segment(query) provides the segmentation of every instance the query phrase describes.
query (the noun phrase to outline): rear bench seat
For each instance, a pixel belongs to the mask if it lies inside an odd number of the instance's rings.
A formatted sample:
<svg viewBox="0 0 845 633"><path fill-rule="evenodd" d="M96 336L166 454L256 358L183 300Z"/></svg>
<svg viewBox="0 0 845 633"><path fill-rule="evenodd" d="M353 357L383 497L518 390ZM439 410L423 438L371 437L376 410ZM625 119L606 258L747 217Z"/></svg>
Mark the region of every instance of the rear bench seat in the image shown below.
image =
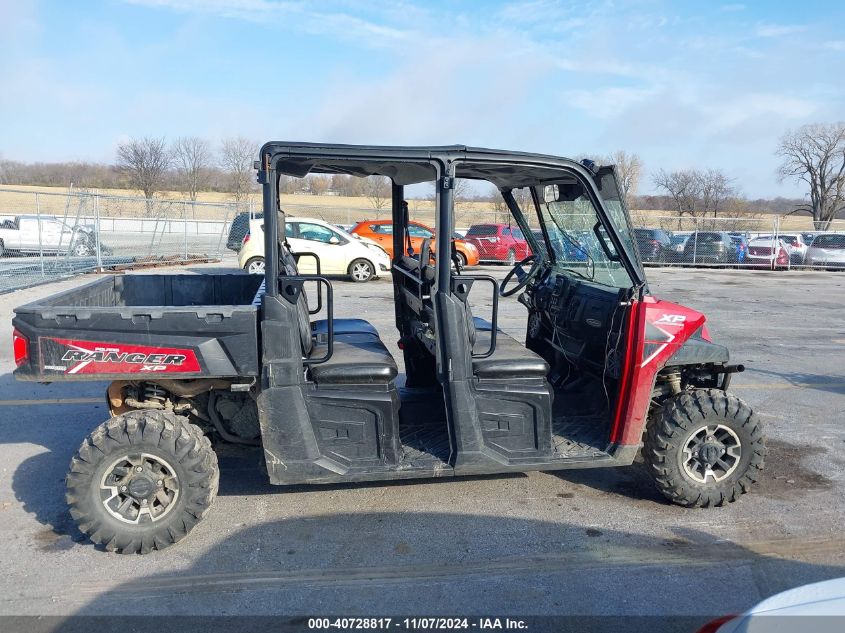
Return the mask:
<svg viewBox="0 0 845 633"><path fill-rule="evenodd" d="M355 385L390 384L398 374L398 368L395 361L379 337L376 328L365 319L333 319L333 354L326 362L308 366L308 378L319 385ZM327 352L328 320L310 321L306 294L302 292L297 301L297 310L303 354L308 358L322 358ZM285 246L281 246L280 255L285 273L289 275L297 275L296 262ZM255 298L255 304L259 305L266 286L263 282Z"/></svg>
<svg viewBox="0 0 845 633"><path fill-rule="evenodd" d="M398 368L394 359L378 336L364 332L339 334L335 332L332 356L327 362L309 366L310 378L318 384L347 385L380 384L388 384L394 380L398 374ZM318 358L326 354L327 344L319 341L311 351L310 357Z"/></svg>
<svg viewBox="0 0 845 633"><path fill-rule="evenodd" d="M545 377L548 373L550 368L544 359L499 329L496 336L496 347L494 353L486 358L473 358L473 371L478 378L491 379L498 379L532 377ZM474 353L483 353L489 349L492 326L490 322L478 317L473 317L474 328L470 327L470 336L474 344L473 349Z"/></svg>

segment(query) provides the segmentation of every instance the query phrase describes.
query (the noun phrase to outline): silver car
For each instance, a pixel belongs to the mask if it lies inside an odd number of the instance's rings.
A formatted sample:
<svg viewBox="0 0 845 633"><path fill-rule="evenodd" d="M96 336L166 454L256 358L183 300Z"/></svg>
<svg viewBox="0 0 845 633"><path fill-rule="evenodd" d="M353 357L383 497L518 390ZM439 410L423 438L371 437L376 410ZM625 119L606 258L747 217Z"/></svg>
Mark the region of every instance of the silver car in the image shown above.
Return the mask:
<svg viewBox="0 0 845 633"><path fill-rule="evenodd" d="M827 233L817 235L807 250L804 263L809 266L828 268L845 268L845 233Z"/></svg>

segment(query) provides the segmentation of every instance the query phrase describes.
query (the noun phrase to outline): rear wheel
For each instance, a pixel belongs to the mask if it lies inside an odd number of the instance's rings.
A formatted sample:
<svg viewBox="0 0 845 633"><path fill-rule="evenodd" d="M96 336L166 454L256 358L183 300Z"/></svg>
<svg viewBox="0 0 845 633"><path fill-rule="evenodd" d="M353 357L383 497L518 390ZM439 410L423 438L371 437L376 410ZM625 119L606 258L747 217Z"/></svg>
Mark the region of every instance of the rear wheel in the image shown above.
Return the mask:
<svg viewBox="0 0 845 633"><path fill-rule="evenodd" d="M373 265L368 260L362 259L355 259L350 265L348 269L348 273L352 281L357 282L367 282L375 276L375 271Z"/></svg>
<svg viewBox="0 0 845 633"><path fill-rule="evenodd" d="M248 260L244 266L244 270L251 274L265 274L265 261L263 257L253 257Z"/></svg>
<svg viewBox="0 0 845 633"><path fill-rule="evenodd" d="M734 501L757 481L764 464L766 449L761 424L747 405L737 398L717 389L699 389L669 399L649 424L643 451L643 455L650 474L662 493L673 502L688 507L720 506Z"/></svg>
<svg viewBox="0 0 845 633"><path fill-rule="evenodd" d="M185 537L207 512L216 497L219 475L216 456L207 437L184 417L152 410L130 412L115 417L95 429L82 444L72 460L67 480L67 499L71 515L82 532L109 551L143 554L169 546Z"/></svg>

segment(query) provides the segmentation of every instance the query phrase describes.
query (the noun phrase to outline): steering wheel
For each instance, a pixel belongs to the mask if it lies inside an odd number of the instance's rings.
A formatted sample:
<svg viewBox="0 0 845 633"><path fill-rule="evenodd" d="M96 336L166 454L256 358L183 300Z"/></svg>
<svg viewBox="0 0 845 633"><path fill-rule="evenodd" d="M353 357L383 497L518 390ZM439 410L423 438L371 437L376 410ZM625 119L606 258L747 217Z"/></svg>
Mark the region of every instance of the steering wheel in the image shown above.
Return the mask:
<svg viewBox="0 0 845 633"><path fill-rule="evenodd" d="M503 297L508 297L513 295L525 287L537 273L540 270L541 260L539 256L533 253L517 263L507 274L501 282L499 288L499 294ZM516 275L518 282L516 286L509 290L504 290L514 275ZM532 267L526 272L522 268L530 263Z"/></svg>

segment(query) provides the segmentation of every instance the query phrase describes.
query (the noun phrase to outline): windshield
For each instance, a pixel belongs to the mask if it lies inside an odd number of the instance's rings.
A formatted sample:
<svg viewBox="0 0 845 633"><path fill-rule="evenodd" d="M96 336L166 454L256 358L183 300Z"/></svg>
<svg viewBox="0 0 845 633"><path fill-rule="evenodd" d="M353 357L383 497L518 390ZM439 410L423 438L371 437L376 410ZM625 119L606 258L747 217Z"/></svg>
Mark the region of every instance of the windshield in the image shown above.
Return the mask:
<svg viewBox="0 0 845 633"><path fill-rule="evenodd" d="M497 235L499 226L495 225L474 225L469 228L466 234L467 237L476 236Z"/></svg>
<svg viewBox="0 0 845 633"><path fill-rule="evenodd" d="M538 188L539 200L543 201L540 206L540 215L546 227L555 261L553 267L558 272L569 272L597 283L618 288L633 286L631 278L620 262L612 260L603 247L594 229L599 220L598 214L593 204L583 191L580 184L552 185L554 194L549 196L549 189ZM616 253L602 226L599 231L611 255ZM626 239L632 239L629 232Z"/></svg>

